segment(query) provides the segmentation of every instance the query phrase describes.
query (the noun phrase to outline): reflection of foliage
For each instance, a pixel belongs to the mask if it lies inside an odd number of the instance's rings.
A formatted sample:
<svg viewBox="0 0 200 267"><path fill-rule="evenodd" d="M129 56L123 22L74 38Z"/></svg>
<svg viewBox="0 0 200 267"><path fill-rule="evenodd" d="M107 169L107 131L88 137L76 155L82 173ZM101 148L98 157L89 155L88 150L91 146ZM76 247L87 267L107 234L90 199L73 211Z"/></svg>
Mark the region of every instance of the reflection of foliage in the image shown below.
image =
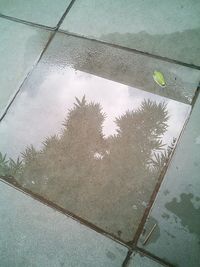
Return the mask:
<svg viewBox="0 0 200 267"><path fill-rule="evenodd" d="M108 167L112 176L119 177L122 181L124 176L135 186L136 184L143 183L143 181L140 177L147 177L151 175L149 165L149 163L152 158L152 153L163 149L162 137L167 128L167 122L168 118L165 104L163 103L158 104L149 100L143 102L140 108L134 111L128 111L123 115L115 120L118 127L118 134L110 138L110 145L109 154L106 161L110 163ZM135 179L141 180L136 183Z"/></svg>
<svg viewBox="0 0 200 267"><path fill-rule="evenodd" d="M71 156L74 156L80 158L85 161L85 160L94 159L94 153L101 153L104 146L103 144L104 142L102 130L102 125L106 116L101 112L101 108L99 104L92 103L86 104L85 95L82 100L83 101L79 101L76 97L77 103L74 104L74 108L69 111L68 116L63 124L65 128L64 129L63 134L61 138L61 142L66 148L66 144L71 152Z"/></svg>
<svg viewBox="0 0 200 267"><path fill-rule="evenodd" d="M22 168L22 160L21 162L18 156L16 163L13 159L10 158L9 160L6 159L6 155L5 153L4 157L0 151L0 171L2 176L6 175L15 176L16 174L21 172Z"/></svg>
<svg viewBox="0 0 200 267"><path fill-rule="evenodd" d="M144 209L142 202L148 201L156 181L157 176L170 154L174 144L165 151L162 140L163 136L167 129L168 113L165 103L157 103L149 100L143 101L140 107L133 111L128 111L120 117L116 118L117 134L109 137L105 138L102 131L105 115L102 111L100 104L91 102L87 103L85 96L80 100L76 98L73 108L69 110L68 114L63 124L63 128L60 136L51 136L44 140L42 149L38 151L31 145L21 154L22 158L22 163L19 159L15 162L11 159L6 161L6 156L0 155L0 175L11 175L15 177L21 185L35 192L43 195L78 214L87 217L91 220L101 220L102 216L113 222L116 220L122 220L124 216L130 216L133 212L132 205L135 204L137 208L135 216L136 220L141 217ZM127 225L131 225L135 222L131 221Z"/></svg>
<svg viewBox="0 0 200 267"><path fill-rule="evenodd" d="M24 152L21 153L21 155L25 164L29 164L27 163L32 162L37 155L37 153L34 147L31 145L31 146L26 148Z"/></svg>
<svg viewBox="0 0 200 267"><path fill-rule="evenodd" d="M149 164L152 164L153 168L159 171L160 170L166 165L167 161L169 158L172 152L176 142L176 138L173 138L173 140L170 146L167 147L167 149L160 153L155 153L153 154L154 158L153 156L149 161Z"/></svg>
<svg viewBox="0 0 200 267"><path fill-rule="evenodd" d="M22 160L21 162L18 156L16 163L13 159L11 159L9 160L9 164L10 174L11 176L15 176L18 172L18 175L22 170Z"/></svg>
<svg viewBox="0 0 200 267"><path fill-rule="evenodd" d="M0 151L0 167L1 173L2 175L6 175L9 170L8 164L9 162L6 158L6 153L4 156Z"/></svg>

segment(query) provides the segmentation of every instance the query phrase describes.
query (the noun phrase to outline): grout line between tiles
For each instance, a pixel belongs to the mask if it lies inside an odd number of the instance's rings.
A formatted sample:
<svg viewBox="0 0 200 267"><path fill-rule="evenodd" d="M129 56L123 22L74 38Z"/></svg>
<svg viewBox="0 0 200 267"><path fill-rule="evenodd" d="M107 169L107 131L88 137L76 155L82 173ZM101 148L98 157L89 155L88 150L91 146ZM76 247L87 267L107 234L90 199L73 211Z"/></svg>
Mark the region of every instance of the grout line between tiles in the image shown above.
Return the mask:
<svg viewBox="0 0 200 267"><path fill-rule="evenodd" d="M128 267L129 261L131 256L133 252L133 250L129 250L127 253L127 254L123 262L121 267Z"/></svg>
<svg viewBox="0 0 200 267"><path fill-rule="evenodd" d="M55 27L52 27L37 23L33 22L32 22L25 20L10 16L0 13L0 18L6 19L11 21L23 24L34 27L47 30L56 31L57 31L64 19L67 14L73 5L75 1L76 0L71 0L70 4L67 7L64 13L63 14Z"/></svg>
<svg viewBox="0 0 200 267"><path fill-rule="evenodd" d="M15 177L7 176L0 176L0 181L12 187L17 190L34 199L56 211L61 213L70 218L90 229L110 239L127 248L127 249L131 249L129 245L124 242L124 241L109 233L105 231L99 227L80 217L71 212L64 208L36 193L35 193L28 189L22 187L14 178Z"/></svg>
<svg viewBox="0 0 200 267"><path fill-rule="evenodd" d="M58 23L57 22L56 30L58 30L58 29L62 23L65 17L68 13L74 4L74 2L77 0L71 0L71 2L70 3L61 17Z"/></svg>
<svg viewBox="0 0 200 267"><path fill-rule="evenodd" d="M168 262L147 251L138 247L137 248L136 246L135 251L143 255L152 260L156 261L156 262L161 264L162 265L166 267L175 267L175 266Z"/></svg>
<svg viewBox="0 0 200 267"><path fill-rule="evenodd" d="M76 34L64 31L65 30L58 30L65 17L70 10L76 0L72 0L66 10L63 14L61 18L56 27L54 28L35 23L30 22L7 16L0 14L0 17L19 23L25 24L34 27L45 29L53 32L50 37L46 45L40 55L39 58L28 73L11 101L6 108L5 112L3 114L0 118L0 122L2 120L8 111L28 77L30 76L34 69L37 65L52 40L57 32L91 41L92 41L120 49L158 59L164 61L190 68L200 70L200 66L190 64L156 55L134 49L128 48L118 45L86 37ZM39 196L33 196L34 194L27 190L27 192L17 187L17 189L39 201L48 206L59 211L68 216L74 219L82 224L111 239L130 249L129 245L131 244L131 250L129 250L122 266L123 267L127 266L129 260L133 250L134 246L137 242L141 233L142 232L138 232L138 238L134 238L133 241L128 244L121 240L105 232L101 229L92 224L89 223L83 219L78 217L63 209L57 206L53 203L44 200ZM141 231L142 231L149 213L159 190L161 184L172 158L175 151L180 138L185 127L189 119L190 115L189 116L185 123L177 142L175 147L166 166L161 173L158 183L158 187L153 194L153 200L150 207L147 208L148 212L145 217L142 226ZM162 261L155 256L151 254L140 248L137 248L137 250L147 255L151 256L151 258L159 259L160 263ZM197 96L199 95L200 87L198 87L192 102L192 107L194 106ZM138 231L140 227L142 225L139 225ZM135 236L137 236L137 231ZM142 224L143 217L141 222Z"/></svg>
<svg viewBox="0 0 200 267"><path fill-rule="evenodd" d="M4 111L0 117L0 123L6 115L10 107L16 98L24 84L27 80L30 75L31 75L41 58L44 53L49 45L54 36L56 32L53 32L49 38L47 42L38 59L32 66L32 67L29 71L26 76L23 80L17 91L15 93L13 97L4 110Z"/></svg>
<svg viewBox="0 0 200 267"><path fill-rule="evenodd" d="M7 113L10 107L19 93L23 85L31 74L39 62L42 57L44 53L47 49L50 43L54 37L59 27L66 15L74 4L75 0L72 0L65 11L55 28L53 28L39 24L26 21L11 17L4 15L0 13L0 17L19 23L25 24L30 26L35 27L41 28L47 30L51 30L52 32L51 36L50 37L36 62L29 71L26 76L23 80L17 91L15 93L13 97L4 110L1 116L1 113L0 116L0 122L1 122Z"/></svg>
<svg viewBox="0 0 200 267"><path fill-rule="evenodd" d="M130 48L123 46L103 41L93 38L88 37L74 33L73 33L60 29L59 28L65 17L70 10L76 0L72 0L71 2L62 16L56 27L51 27L40 24L35 23L8 16L0 13L0 18L2 18L27 25L34 27L37 27L43 29L55 31L66 34L67 35L72 36L99 43L109 46L127 51L134 53L143 55L160 60L166 62L186 67L193 69L200 70L200 66L193 64L187 63L177 60L157 55L143 51L132 48Z"/></svg>
<svg viewBox="0 0 200 267"><path fill-rule="evenodd" d="M161 263L166 265L168 267L172 267L174 266L170 265L158 257L150 253L149 252L135 246L134 247L130 247L123 241L108 233L104 231L100 228L93 224L77 216L63 208L52 202L37 194L32 192L29 190L24 188L18 184L15 180L15 179L11 181L8 181L9 178L11 179L11 177L8 177L0 176L0 181L10 186L16 190L37 201L38 201L44 205L68 217L86 227L102 235L107 238L108 238L117 243L128 249L128 251L123 263L122 262L122 267L126 267L129 261L131 256L134 251L141 253L147 257L152 259L153 260Z"/></svg>
<svg viewBox="0 0 200 267"><path fill-rule="evenodd" d="M7 107L6 110L0 119L0 121L4 118L10 107L13 102L17 96L23 85L38 63L46 50L48 47L51 41L54 37L57 31L54 31L50 37L45 47L40 55L39 59L37 61L33 66L29 73L28 73L26 77L19 88L15 95ZM146 218L147 218L154 201L156 196L159 189L159 188L156 191L156 194L155 194L152 202L150 208L148 206L148 213L145 213L148 215L143 214L146 216L145 219L142 218L142 220L138 228L139 233L139 236L141 233L139 230L139 229L143 229L144 224L145 224ZM137 235L137 231L135 237L135 238L131 241L127 243L120 239L118 239L114 236L112 237L127 246L132 246L138 241L139 237L138 235L138 238ZM164 169L164 174L161 173L162 178L160 178L161 180L159 183L159 187L160 187L161 184L168 165L167 164L165 171ZM177 148L175 146L174 150ZM173 152L171 156L173 155L174 151ZM169 162L171 161L171 157L170 159ZM141 227L141 223L143 223L142 225ZM75 0L73 2L74 4ZM106 231L105 234L107 234ZM80 38L82 38L81 36ZM144 222L142 221L144 220ZM69 12L69 9L68 10ZM188 118L189 120L189 117ZM184 130L184 127L183 128Z"/></svg>
<svg viewBox="0 0 200 267"><path fill-rule="evenodd" d="M192 102L191 107L190 113L189 113L188 117L185 122L182 129L175 146L169 159L165 167L162 171L159 177L158 182L154 190L150 199L149 204L147 208L144 213L138 228L135 235L133 239L133 241L129 242L129 245L134 246L132 247L136 246L137 243L144 227L147 219L149 215L157 196L163 180L164 180L165 175L170 165L177 147L190 118L197 99L199 97L200 93L200 81L199 84L196 90L195 95Z"/></svg>
<svg viewBox="0 0 200 267"><path fill-rule="evenodd" d="M99 43L116 48L131 52L133 53L142 55L153 58L163 61L189 68L194 69L200 70L200 66L188 63L183 62L178 60L172 59L158 55L157 55L143 51L132 48L130 48L116 44L111 43L100 40L93 38L88 37L60 29L59 28L58 32L65 34L69 36L77 37L83 39Z"/></svg>
<svg viewBox="0 0 200 267"><path fill-rule="evenodd" d="M51 30L52 31L56 30L56 27L51 27L36 23L24 20L9 16L5 15L0 13L0 18L1 18L12 21L18 23L24 24L30 26L43 29L47 30Z"/></svg>
<svg viewBox="0 0 200 267"><path fill-rule="evenodd" d="M200 81L199 84L195 92L194 96L192 100L191 107L192 105L192 110L194 108L196 101L200 94Z"/></svg>
<svg viewBox="0 0 200 267"><path fill-rule="evenodd" d="M128 267L129 265L130 260L132 255L134 252L138 253L142 256L144 256L150 259L155 262L159 263L160 264L164 267L164 266L167 267L176 267L174 266L170 263L160 258L155 255L150 253L147 251L136 246L133 248L128 250L127 254L123 262L121 267Z"/></svg>
<svg viewBox="0 0 200 267"><path fill-rule="evenodd" d="M134 237L132 241L129 242L129 245L132 246L136 246L138 242L140 236L142 232L145 225L147 219L153 206L159 191L166 174L167 171L170 166L173 159L173 157L179 143L184 131L189 120L192 112L192 107L187 118L186 119L179 136L177 140L174 148L169 158L166 163L166 165L162 170L159 176L158 181L154 189L152 194L148 205L144 213L136 232Z"/></svg>

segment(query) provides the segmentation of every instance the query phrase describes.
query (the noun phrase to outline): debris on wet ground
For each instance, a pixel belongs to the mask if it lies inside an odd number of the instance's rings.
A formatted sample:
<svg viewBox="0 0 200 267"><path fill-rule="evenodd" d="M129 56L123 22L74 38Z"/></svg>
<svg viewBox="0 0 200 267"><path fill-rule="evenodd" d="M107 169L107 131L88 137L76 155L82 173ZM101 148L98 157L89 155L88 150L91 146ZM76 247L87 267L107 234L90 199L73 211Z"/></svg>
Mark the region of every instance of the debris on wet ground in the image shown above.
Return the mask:
<svg viewBox="0 0 200 267"><path fill-rule="evenodd" d="M166 85L165 79L163 75L160 71L156 71L156 69L153 74L153 78L154 80L159 86L163 87L167 86Z"/></svg>

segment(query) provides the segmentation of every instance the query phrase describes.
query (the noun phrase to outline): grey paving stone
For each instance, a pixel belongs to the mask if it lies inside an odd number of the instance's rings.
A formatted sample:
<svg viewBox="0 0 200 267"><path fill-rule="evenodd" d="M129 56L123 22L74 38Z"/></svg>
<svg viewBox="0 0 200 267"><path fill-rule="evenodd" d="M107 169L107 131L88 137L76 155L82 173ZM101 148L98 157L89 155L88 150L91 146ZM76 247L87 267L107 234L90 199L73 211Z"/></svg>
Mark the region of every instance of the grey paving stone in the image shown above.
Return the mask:
<svg viewBox="0 0 200 267"><path fill-rule="evenodd" d="M17 267L28 266L41 267L46 266L51 267L73 267L77 266L94 267L92 266L102 267L106 266L121 267L127 252L127 248L108 238L94 231L74 220L43 204L27 195L0 181L0 226L2 230L0 232L0 255L1 267Z"/></svg>
<svg viewBox="0 0 200 267"><path fill-rule="evenodd" d="M123 1L119 0L76 0L72 8L61 25L61 29L70 32L112 43L173 59L178 60L183 62L200 66L200 52L200 15L200 2L197 0L174 0L164 1L154 0L148 1L126 0Z"/></svg>
<svg viewBox="0 0 200 267"><path fill-rule="evenodd" d="M101 69L96 71L97 76L84 71L84 61L91 62L86 51L80 55L76 50L77 42L81 45L80 40L72 38L62 39L63 35L59 35L59 38L53 40L35 69L26 81L12 106L0 125L0 147L2 162L0 170L1 175L13 175L22 186L40 194L80 217L94 224L112 235L125 241L132 240L148 203L156 183L174 145L173 140L178 137L190 110L190 106L182 103L153 94L119 83L101 77ZM8 162L3 158L6 153ZM106 63L101 61L102 66Z"/></svg>
<svg viewBox="0 0 200 267"><path fill-rule="evenodd" d="M127 265L127 267L163 267L168 265L164 265L144 255L137 252L133 252L133 254L132 254L130 259Z"/></svg>
<svg viewBox="0 0 200 267"><path fill-rule="evenodd" d="M6 107L12 99L21 84L27 75L39 58L50 36L49 32L39 29L27 26L22 24L16 23L0 18L0 32L2 41L0 47L0 70L1 68L0 77L0 117L1 117Z"/></svg>
<svg viewBox="0 0 200 267"><path fill-rule="evenodd" d="M0 0L0 14L1 14L12 17L30 22L39 24L53 28L57 26L57 24L61 18L71 1L72 0L34 0L30 1L24 0Z"/></svg>
<svg viewBox="0 0 200 267"><path fill-rule="evenodd" d="M115 48L95 42L90 41L58 33L48 49L49 53L46 56L46 60L51 60L52 64L58 65L62 68L68 65L73 67L90 73L99 76L135 87L185 103L191 103L192 100L200 79L200 71L174 64L166 62L149 57ZM153 80L153 74L155 70L162 72L165 78L166 83L166 87L161 87ZM51 56L51 54L56 54L56 56Z"/></svg>
<svg viewBox="0 0 200 267"><path fill-rule="evenodd" d="M199 122L200 106L200 99L199 96L192 112L190 119L182 136L165 177L162 185L151 211L145 226L146 232L140 237L139 245L157 256L167 260L176 266L185 267L191 266L196 267L200 266L200 229L199 225L200 219L200 163L200 126ZM157 225L148 242L144 246L143 243L147 234L155 224Z"/></svg>

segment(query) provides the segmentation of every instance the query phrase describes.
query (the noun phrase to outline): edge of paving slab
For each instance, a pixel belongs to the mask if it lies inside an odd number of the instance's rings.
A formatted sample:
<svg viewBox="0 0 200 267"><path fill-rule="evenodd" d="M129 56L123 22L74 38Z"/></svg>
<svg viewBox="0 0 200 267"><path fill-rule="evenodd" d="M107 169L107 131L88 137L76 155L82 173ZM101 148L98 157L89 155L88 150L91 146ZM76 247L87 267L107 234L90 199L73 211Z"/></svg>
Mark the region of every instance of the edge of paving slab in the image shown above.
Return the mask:
<svg viewBox="0 0 200 267"><path fill-rule="evenodd" d="M136 49L127 47L120 45L112 43L90 37L88 37L84 35L79 34L64 30L59 28L58 31L58 32L63 33L69 36L79 37L80 38L96 42L113 47L122 49L130 52L134 52L134 53L147 56L152 58L157 59L174 64L181 65L181 66L188 67L194 69L200 70L200 66L184 62L166 57L161 56Z"/></svg>
<svg viewBox="0 0 200 267"><path fill-rule="evenodd" d="M23 24L31 27L35 27L52 32L45 46L44 47L35 63L34 63L28 72L25 77L22 81L20 85L11 98L6 106L0 114L0 122L1 122L7 113L10 107L14 101L21 89L23 85L28 78L32 73L35 68L38 64L43 55L47 49L49 45L53 39L61 24L68 12L69 12L75 1L76 0L71 0L70 4L68 6L63 14L57 24L54 28L31 22L23 20L8 16L4 15L0 13L0 18L3 18L14 22Z"/></svg>
<svg viewBox="0 0 200 267"><path fill-rule="evenodd" d="M0 13L0 17L9 20L31 26L53 31L57 31L64 34L88 40L97 42L106 45L113 47L122 49L124 50L133 52L138 54L145 55L149 57L157 59L171 63L194 69L200 70L200 66L197 65L184 62L170 58L161 56L155 54L132 48L131 48L124 46L111 43L101 40L89 37L79 34L64 30L59 28L68 12L69 12L73 5L76 0L72 0L67 8L63 14L55 27L52 27L41 24L36 23L21 19L20 19Z"/></svg>
<svg viewBox="0 0 200 267"><path fill-rule="evenodd" d="M109 234L105 232L101 229L77 216L74 215L57 205L50 201L44 198L39 195L34 193L27 189L25 189L18 184L16 180L12 177L6 177L0 176L0 182L4 183L9 186L35 200L40 202L42 204L56 211L61 213L67 217L70 218L75 221L88 228L88 230L94 231L106 237L128 249L127 255L122 263L122 267L127 267L129 266L129 262L131 257L134 252L137 252L154 261L161 264L163 266L169 267L173 267L174 266L170 265L163 260L148 252L140 248L136 247L129 247L126 243L122 242L116 238Z"/></svg>
<svg viewBox="0 0 200 267"><path fill-rule="evenodd" d="M177 140L174 148L165 166L162 170L155 188L152 194L148 205L145 211L141 221L135 235L133 239L134 240L129 243L133 245L132 246L137 244L138 241L143 229L149 214L152 207L156 198L156 197L161 185L170 164L173 159L174 154L182 136L189 121L193 110L197 99L200 94L200 81L199 84L195 92L191 105L191 109L187 119L186 120L184 124L180 134Z"/></svg>
<svg viewBox="0 0 200 267"><path fill-rule="evenodd" d="M141 254L139 255L145 257L152 261L157 263L161 265L159 266L168 267L176 267L174 266L160 258L150 253L146 252L147 251L140 249L142 248L135 247L132 251L128 251L127 255L122 265L122 267L129 267L130 265L129 266L131 259L132 255L135 253ZM134 265L134 260L133 263ZM136 265L135 267L137 267Z"/></svg>
<svg viewBox="0 0 200 267"><path fill-rule="evenodd" d="M24 188L16 181L14 177L8 176L0 176L0 181L27 195L32 198L53 209L57 211L87 227L94 231L95 231L112 240L124 246L128 249L131 249L129 245L127 244L122 240L113 235L108 233L102 229L84 219L61 207L53 202L45 198L38 194L34 193L28 189Z"/></svg>
<svg viewBox="0 0 200 267"><path fill-rule="evenodd" d="M23 85L31 74L39 62L43 55L46 50L47 49L55 34L55 32L54 32L52 33L51 33L49 38L44 48L39 55L38 58L29 70L24 79L22 79L22 81L20 85L14 93L13 95L6 106L0 114L0 123L6 115L10 107L15 100L21 89Z"/></svg>
<svg viewBox="0 0 200 267"><path fill-rule="evenodd" d="M5 19L10 20L15 22L20 23L31 26L40 28L54 31L58 30L58 29L63 21L68 12L69 12L75 1L76 0L71 0L71 1L64 12L61 16L57 23L57 25L53 27L42 24L36 23L37 22L33 22L26 20L20 19L12 16L6 15L0 12L0 17Z"/></svg>

